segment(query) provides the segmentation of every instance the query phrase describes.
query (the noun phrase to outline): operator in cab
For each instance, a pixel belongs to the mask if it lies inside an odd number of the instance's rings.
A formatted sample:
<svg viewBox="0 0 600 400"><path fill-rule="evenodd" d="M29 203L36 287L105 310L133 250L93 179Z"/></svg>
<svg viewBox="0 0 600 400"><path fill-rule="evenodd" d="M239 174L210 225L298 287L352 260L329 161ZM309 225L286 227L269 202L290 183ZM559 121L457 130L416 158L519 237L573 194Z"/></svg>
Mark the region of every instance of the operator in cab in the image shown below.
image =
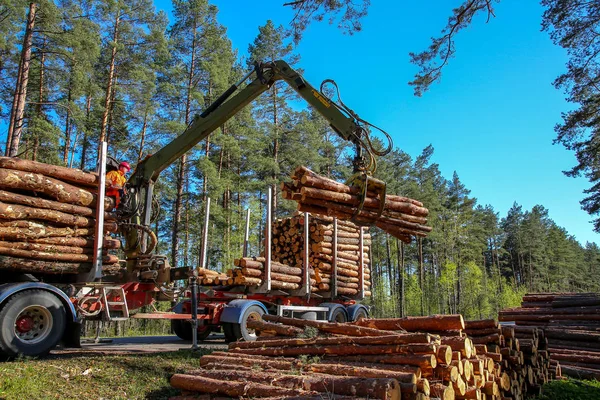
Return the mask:
<svg viewBox="0 0 600 400"><path fill-rule="evenodd" d="M123 188L127 180L126 175L131 169L129 163L124 161L119 164L118 170L109 171L106 175L106 183L107 187L106 192L106 196L113 197L115 198L115 209L117 209L119 205L122 194Z"/></svg>

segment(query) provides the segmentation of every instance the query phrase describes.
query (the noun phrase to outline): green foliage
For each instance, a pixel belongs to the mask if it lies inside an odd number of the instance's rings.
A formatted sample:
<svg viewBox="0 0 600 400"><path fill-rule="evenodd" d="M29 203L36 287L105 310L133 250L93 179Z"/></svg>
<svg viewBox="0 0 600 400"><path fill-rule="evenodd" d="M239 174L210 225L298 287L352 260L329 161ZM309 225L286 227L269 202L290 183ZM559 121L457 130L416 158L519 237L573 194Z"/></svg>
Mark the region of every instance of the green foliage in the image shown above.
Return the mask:
<svg viewBox="0 0 600 400"><path fill-rule="evenodd" d="M600 382L596 381L583 381L572 379L568 379L568 380L554 381L544 384L542 394L536 399L543 400L590 400L600 398Z"/></svg>
<svg viewBox="0 0 600 400"><path fill-rule="evenodd" d="M298 335L298 337L303 338L315 338L319 335L319 330L317 328L309 326L305 326L307 327L304 327L303 332Z"/></svg>

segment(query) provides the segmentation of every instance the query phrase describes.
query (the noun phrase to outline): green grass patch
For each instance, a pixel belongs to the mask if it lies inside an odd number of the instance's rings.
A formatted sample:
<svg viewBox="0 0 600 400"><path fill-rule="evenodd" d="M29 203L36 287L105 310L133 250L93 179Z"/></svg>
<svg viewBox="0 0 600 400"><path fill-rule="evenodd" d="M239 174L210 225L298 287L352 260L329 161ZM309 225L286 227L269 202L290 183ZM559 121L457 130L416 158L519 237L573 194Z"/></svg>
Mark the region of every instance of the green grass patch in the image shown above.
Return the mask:
<svg viewBox="0 0 600 400"><path fill-rule="evenodd" d="M543 386L542 394L535 399L542 400L596 400L600 399L600 381L585 381L573 379L567 379L569 380L553 381L548 383Z"/></svg>
<svg viewBox="0 0 600 400"><path fill-rule="evenodd" d="M168 379L171 375L199 367L199 356L212 352L212 349L194 353L188 350L175 352L149 354L119 355L102 355L92 354L54 357L47 359L23 359L7 362L0 362L0 399L12 400L35 399L80 399L84 398L97 399L166 399L181 392L171 388Z"/></svg>

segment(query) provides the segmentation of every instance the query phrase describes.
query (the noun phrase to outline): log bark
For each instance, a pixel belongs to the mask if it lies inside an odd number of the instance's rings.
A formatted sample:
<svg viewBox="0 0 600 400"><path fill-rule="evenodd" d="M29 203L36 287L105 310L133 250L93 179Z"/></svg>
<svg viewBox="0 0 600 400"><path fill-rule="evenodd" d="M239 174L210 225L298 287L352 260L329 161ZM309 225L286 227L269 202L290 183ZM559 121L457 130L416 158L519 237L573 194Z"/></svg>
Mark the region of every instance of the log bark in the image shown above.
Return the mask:
<svg viewBox="0 0 600 400"><path fill-rule="evenodd" d="M354 323L355 325L384 330L396 330L419 331L424 331L431 332L458 329L464 329L464 320L460 314L454 315L437 315L421 317L408 317L400 318L378 319L362 319Z"/></svg>
<svg viewBox="0 0 600 400"><path fill-rule="evenodd" d="M46 237L48 238L31 239L27 242L34 243L39 243L56 245L71 246L89 248L94 248L94 240L78 237ZM106 249L121 249L121 244L120 240L109 237L105 237L103 241L104 247Z"/></svg>
<svg viewBox="0 0 600 400"><path fill-rule="evenodd" d="M261 332L270 332L278 334L276 335L289 336L297 336L303 333L302 329L296 327L277 324L267 322L263 321L253 320L247 320L247 328L257 330Z"/></svg>
<svg viewBox="0 0 600 400"><path fill-rule="evenodd" d="M313 364L308 367L313 372L331 375L335 375L354 376L370 378L393 378L399 382L416 384L417 380L415 374L402 372L390 371L383 371L374 369L337 364Z"/></svg>
<svg viewBox="0 0 600 400"><path fill-rule="evenodd" d="M68 262L91 263L93 260L93 254L81 254L73 253L69 254L65 253L59 253L45 252L34 250L24 250L11 247L0 247L0 255L36 260L47 261L63 261ZM104 255L102 258L102 262L106 264L113 264L118 262L118 257L114 255Z"/></svg>
<svg viewBox="0 0 600 400"><path fill-rule="evenodd" d="M95 215L95 209L88 207L79 206L71 204L63 203L56 201L48 200L37 197L23 195L10 192L4 190L0 190L0 200L7 203L18 204L38 208L49 209L75 215L78 215L91 217ZM110 210L114 208L114 199L108 196L105 200L105 209ZM105 213L105 217L112 218L112 214L108 213Z"/></svg>
<svg viewBox="0 0 600 400"><path fill-rule="evenodd" d="M63 167L34 161L21 159L16 157L0 157L0 168L43 174L50 177L76 184L90 186L98 186L99 180L98 174L94 173L85 172L78 169Z"/></svg>
<svg viewBox="0 0 600 400"><path fill-rule="evenodd" d="M33 260L24 258L19 258L0 255L0 270L7 270L16 271L24 273L62 274L75 274L89 272L92 267L92 263L79 263L57 262Z"/></svg>
<svg viewBox="0 0 600 400"><path fill-rule="evenodd" d="M57 201L82 206L88 206L93 207L95 204L95 195L89 191L46 176L45 175L8 169L0 168L0 187L5 188L31 191L43 193Z"/></svg>
<svg viewBox="0 0 600 400"><path fill-rule="evenodd" d="M279 323L303 328L309 326L316 328L324 332L326 332L351 336L386 336L390 334L389 332L381 332L380 330L350 325L351 324L333 323L306 320L268 315L264 315L263 319L270 322Z"/></svg>
<svg viewBox="0 0 600 400"><path fill-rule="evenodd" d="M183 390L192 391L215 394L222 394L235 397L242 396L256 397L277 396L302 395L306 393L305 391L296 389L289 389L251 382L225 381L218 380L197 376L180 374L176 374L171 377L170 382L172 387Z"/></svg>
<svg viewBox="0 0 600 400"><path fill-rule="evenodd" d="M35 251L49 253L83 254L93 254L94 250L90 247L85 247L65 246L49 244L42 244L27 242L12 242L0 241L0 248L10 248L20 250L31 251Z"/></svg>
<svg viewBox="0 0 600 400"><path fill-rule="evenodd" d="M345 356L332 358L333 360L337 360L345 362L351 362L374 363L400 365L405 365L416 366L424 370L435 368L437 364L435 356L431 354L397 354L395 355L367 355Z"/></svg>
<svg viewBox="0 0 600 400"><path fill-rule="evenodd" d="M363 345L348 344L344 345L332 345L324 346L320 345L297 347L293 347L277 348L279 347L267 348L237 349L230 349L230 352L235 353L276 356L285 356L316 355L320 356L327 355L372 355L395 354L420 354L435 353L436 346L432 344L394 345Z"/></svg>
<svg viewBox="0 0 600 400"><path fill-rule="evenodd" d="M404 335L374 336L360 337L354 337L300 338L272 340L266 343L250 342L236 342L228 344L230 349L247 349L273 347L292 346L333 345L353 344L358 345L379 345L402 344L415 344L413 343L426 344L431 343L431 337L427 334L406 334Z"/></svg>
<svg viewBox="0 0 600 400"><path fill-rule="evenodd" d="M46 221L62 225L81 227L93 227L95 224L95 219L66 213L49 209L36 208L27 206L17 205L0 202L0 219L9 220L37 220Z"/></svg>
<svg viewBox="0 0 600 400"><path fill-rule="evenodd" d="M82 228L56 227L31 221L10 221L0 223L0 240L26 240L55 237L79 237L92 236L96 233L93 228ZM105 232L116 232L117 227L116 224L108 223L105 226Z"/></svg>

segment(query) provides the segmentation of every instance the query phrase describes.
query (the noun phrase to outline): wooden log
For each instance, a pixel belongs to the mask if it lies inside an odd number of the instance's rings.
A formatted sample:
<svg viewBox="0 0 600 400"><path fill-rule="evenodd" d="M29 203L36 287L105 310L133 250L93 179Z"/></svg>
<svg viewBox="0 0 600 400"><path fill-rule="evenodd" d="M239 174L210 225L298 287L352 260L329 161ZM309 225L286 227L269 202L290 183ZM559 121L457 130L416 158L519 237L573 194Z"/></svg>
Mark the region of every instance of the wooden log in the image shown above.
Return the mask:
<svg viewBox="0 0 600 400"><path fill-rule="evenodd" d="M334 375L355 376L369 378L393 378L399 382L416 384L417 380L415 374L402 372L380 370L339 364L312 364L307 367L308 369L314 372L323 374Z"/></svg>
<svg viewBox="0 0 600 400"><path fill-rule="evenodd" d="M399 354L422 354L435 353L436 346L432 344L391 345L366 345L346 344L344 345L321 345L290 347L282 348L278 347L239 349L230 349L230 352L235 353L275 356L288 356L311 355L323 356L324 355L339 355L343 356L352 355L368 355Z"/></svg>
<svg viewBox="0 0 600 400"><path fill-rule="evenodd" d="M320 360L318 364L336 364L368 368L386 371L390 371L410 373L414 374L417 379L420 379L422 376L422 372L420 367L412 365L398 364L371 363L367 362L362 362L346 361L341 359L344 357L334 357L330 359L325 358Z"/></svg>
<svg viewBox="0 0 600 400"><path fill-rule="evenodd" d="M0 248L9 248L28 251L33 251L49 253L83 254L93 254L94 249L87 247L63 246L59 245L47 244L43 244L28 242L12 242L0 241Z"/></svg>
<svg viewBox="0 0 600 400"><path fill-rule="evenodd" d="M34 260L49 261L81 262L85 263L87 262L91 263L93 260L93 255L91 254L62 253L46 252L34 250L23 250L12 247L0 247L0 255L15 257ZM108 264L113 264L118 262L118 256L105 254L102 259L102 262Z"/></svg>
<svg viewBox="0 0 600 400"><path fill-rule="evenodd" d="M11 204L0 202L0 219L9 220L26 220L30 219L37 220L46 221L62 225L81 227L91 227L95 226L95 219L76 215L69 214L54 210Z"/></svg>
<svg viewBox="0 0 600 400"><path fill-rule="evenodd" d="M348 337L329 337L301 338L272 340L267 343L249 342L234 342L229 344L229 349L246 349L272 347L291 346L333 345L352 344L375 345L404 344L427 344L431 342L431 337L427 334L406 334L402 335L376 336L356 337L352 336Z"/></svg>
<svg viewBox="0 0 600 400"><path fill-rule="evenodd" d="M228 381L227 382L198 376L181 374L174 374L170 380L171 386L178 389L197 392L226 395L235 397L242 396L260 397L273 396L301 395L306 392L302 390L282 388L269 385L250 382Z"/></svg>
<svg viewBox="0 0 600 400"><path fill-rule="evenodd" d="M342 362L353 362L389 364L398 365L406 365L415 366L425 370L436 368L437 364L435 356L431 354L395 354L391 355L361 355L339 356L330 356L335 360Z"/></svg>
<svg viewBox="0 0 600 400"><path fill-rule="evenodd" d="M18 241L51 237L58 237L73 236L77 237L88 236L92 236L96 233L93 228L81 228L57 227L46 224L33 221L5 221L0 223L0 240L13 240ZM106 223L104 227L106 232L117 232L117 224Z"/></svg>
<svg viewBox="0 0 600 400"><path fill-rule="evenodd" d="M73 204L81 206L95 206L95 195L89 191L46 176L41 174L21 171L3 168L0 168L0 187L4 188L13 189L24 190L42 193L59 202Z"/></svg>
<svg viewBox="0 0 600 400"><path fill-rule="evenodd" d="M387 319L362 319L354 323L355 325L368 327L383 330L396 330L419 331L425 331L429 332L442 331L454 329L464 329L464 320L460 314L454 315L436 315L420 317L389 318Z"/></svg>
<svg viewBox="0 0 600 400"><path fill-rule="evenodd" d="M202 356L199 362L201 366L212 364L223 366L230 366L234 368L238 366L248 366L254 368L270 368L270 369L286 371L302 369L302 365L298 360L290 361L279 359L274 359L271 357L249 356L231 353L226 356L219 354L213 354ZM236 356L238 357L232 357L232 355Z"/></svg>
<svg viewBox="0 0 600 400"><path fill-rule="evenodd" d="M56 201L48 200L37 197L30 196L14 193L8 191L0 190L0 201L13 204L19 204L31 207L54 210L70 214L91 217L95 216L95 209L88 207L79 206L71 204L63 203ZM107 197L105 201L105 210L112 210L114 207L114 201L111 197ZM111 214L105 213L105 218Z"/></svg>
<svg viewBox="0 0 600 400"><path fill-rule="evenodd" d="M441 342L443 345L447 345L451 347L453 351L459 351L463 357L467 358L471 358L474 348L473 343L471 339L466 337L442 337Z"/></svg>
<svg viewBox="0 0 600 400"><path fill-rule="evenodd" d="M42 174L61 180L75 184L88 186L97 187L99 183L99 178L97 173L89 172L85 172L79 169L63 167L29 160L25 160L15 157L0 157L0 168L4 168L9 169Z"/></svg>
<svg viewBox="0 0 600 400"><path fill-rule="evenodd" d="M485 329L498 328L498 322L494 319L486 319L482 320L477 320L465 321L465 329L469 330L472 329Z"/></svg>
<svg viewBox="0 0 600 400"><path fill-rule="evenodd" d="M445 385L439 381L434 383L430 383L430 395L434 398L438 398L441 400L455 400L455 394L452 386Z"/></svg>
<svg viewBox="0 0 600 400"><path fill-rule="evenodd" d="M94 240L80 237L45 237L47 238L30 239L26 242L30 243L34 243L56 245L89 248L94 248ZM121 241L107 236L108 237L104 237L103 244L104 249L121 249Z"/></svg>
<svg viewBox="0 0 600 400"><path fill-rule="evenodd" d="M350 324L334 323L306 320L291 318L269 315L264 315L263 319L270 322L279 323L303 328L309 326L316 328L324 332L326 332L351 336L386 336L390 334L389 332L382 332L377 329L373 329L360 326L355 326Z"/></svg>
<svg viewBox="0 0 600 400"><path fill-rule="evenodd" d="M34 260L25 258L19 258L0 255L0 270L5 270L16 271L24 273L58 274L75 274L89 272L92 267L92 263L58 262Z"/></svg>

